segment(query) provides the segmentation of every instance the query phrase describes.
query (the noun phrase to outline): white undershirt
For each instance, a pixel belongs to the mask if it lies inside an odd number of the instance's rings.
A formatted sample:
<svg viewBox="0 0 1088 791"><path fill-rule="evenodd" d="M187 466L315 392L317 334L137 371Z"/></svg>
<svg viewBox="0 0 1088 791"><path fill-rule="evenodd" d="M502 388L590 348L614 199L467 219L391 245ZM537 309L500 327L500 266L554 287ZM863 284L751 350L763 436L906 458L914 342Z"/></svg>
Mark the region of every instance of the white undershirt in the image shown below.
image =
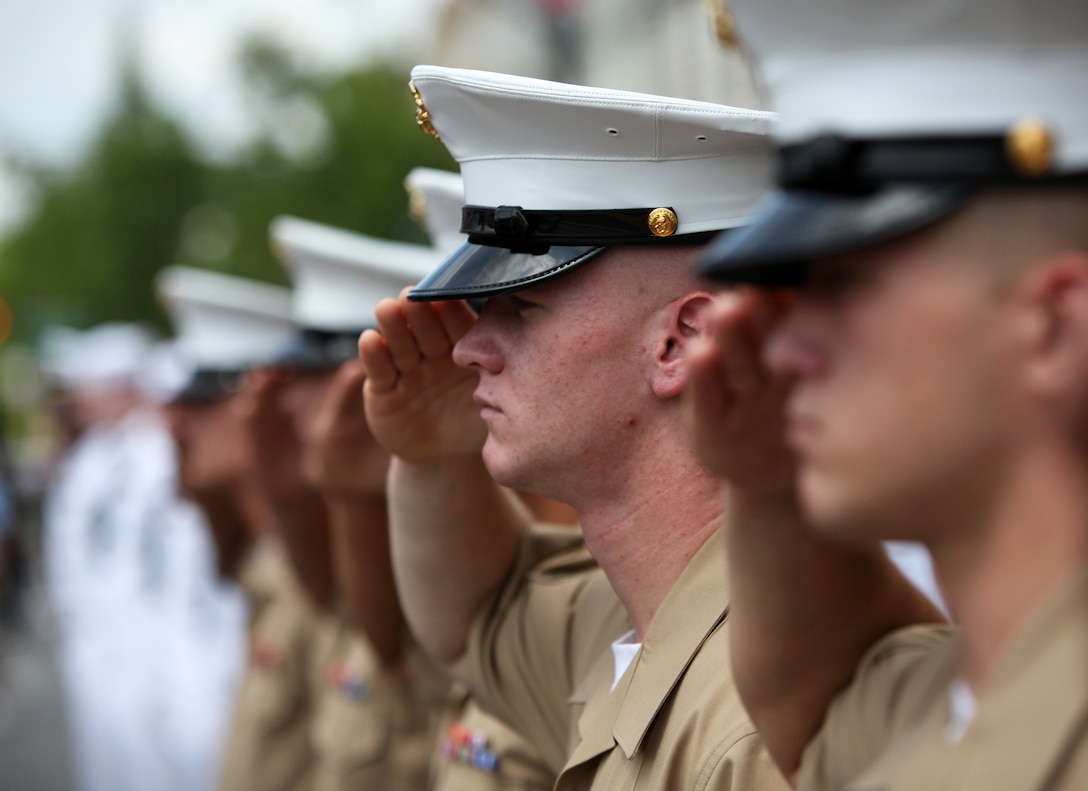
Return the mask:
<svg viewBox="0 0 1088 791"><path fill-rule="evenodd" d="M945 740L952 745L959 745L977 715L977 699L966 681L961 678L956 678L951 685L949 690L950 710L950 717L945 729Z"/></svg>
<svg viewBox="0 0 1088 791"><path fill-rule="evenodd" d="M614 660L614 679L609 691L613 691L637 655L642 643L635 641L635 631L631 630L619 638L611 644Z"/></svg>

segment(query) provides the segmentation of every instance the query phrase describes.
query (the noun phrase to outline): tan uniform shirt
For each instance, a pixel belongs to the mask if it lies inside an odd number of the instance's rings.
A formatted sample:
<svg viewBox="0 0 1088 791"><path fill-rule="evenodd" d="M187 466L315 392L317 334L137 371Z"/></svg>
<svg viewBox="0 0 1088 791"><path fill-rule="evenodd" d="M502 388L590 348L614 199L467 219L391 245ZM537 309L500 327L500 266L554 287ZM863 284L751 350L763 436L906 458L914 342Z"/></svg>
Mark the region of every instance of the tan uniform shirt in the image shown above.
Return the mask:
<svg viewBox="0 0 1088 791"><path fill-rule="evenodd" d="M313 791L365 791L383 789L402 791L423 790L427 785L428 763L437 715L434 705L428 705L426 692L416 688L427 683L409 672L402 677L385 670L367 639L340 620L329 625L333 647L326 660L313 716L312 739L316 751Z"/></svg>
<svg viewBox="0 0 1088 791"><path fill-rule="evenodd" d="M466 689L458 686L451 691L447 713L439 730L432 762L431 791L549 791L555 782L555 772L549 769L533 745L506 724L482 709Z"/></svg>
<svg viewBox="0 0 1088 791"><path fill-rule="evenodd" d="M243 588L254 603L249 630L249 663L241 683L220 783L220 791L292 791L305 787L313 759L309 736L311 700L316 663L314 655L316 615L295 579L278 547L265 539L255 547L240 576Z"/></svg>
<svg viewBox="0 0 1088 791"><path fill-rule="evenodd" d="M822 729L805 750L797 787L805 791L917 791L993 791L1000 788L1021 791L1070 791L1088 788L1088 571L1067 580L1006 648L979 695L975 717L957 743L947 732L952 716L950 689L957 676L957 643L954 631L943 627L913 627L892 634L867 653L853 682L835 700Z"/></svg>
<svg viewBox="0 0 1088 791"><path fill-rule="evenodd" d="M555 555L558 547L571 545L571 535L566 533L535 532L526 542L513 575L498 598L479 618L470 642L469 662L473 689L480 693L482 701L522 732L560 774L555 789L607 789L611 791L634 789L785 789L787 784L770 760L740 702L729 672L724 546L717 534L700 549L668 594L645 635L641 649L614 691L610 692L615 668L610 644L631 629L624 610L604 576L582 548Z"/></svg>

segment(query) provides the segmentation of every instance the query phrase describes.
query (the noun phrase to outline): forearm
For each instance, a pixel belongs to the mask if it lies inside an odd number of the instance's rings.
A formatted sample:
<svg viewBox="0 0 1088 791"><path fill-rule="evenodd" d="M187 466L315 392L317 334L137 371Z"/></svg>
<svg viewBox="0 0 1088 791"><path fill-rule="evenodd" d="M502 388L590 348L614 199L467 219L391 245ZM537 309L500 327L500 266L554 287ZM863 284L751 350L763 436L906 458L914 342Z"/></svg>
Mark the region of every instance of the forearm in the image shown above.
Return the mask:
<svg viewBox="0 0 1088 791"><path fill-rule="evenodd" d="M332 609L335 589L331 545L328 522L328 512L323 499L318 490L307 490L284 497L271 497L276 530L287 550L288 561L312 603L321 610Z"/></svg>
<svg viewBox="0 0 1088 791"><path fill-rule="evenodd" d="M405 620L396 591L390 555L387 508L384 497L358 497L339 495L327 495L332 542L333 564L341 603L352 626L362 632L372 645L385 666L393 668L403 657Z"/></svg>
<svg viewBox="0 0 1088 791"><path fill-rule="evenodd" d="M909 623L943 620L936 608L901 575L876 543L870 548L848 548L825 541L805 527L795 502L789 497L744 497L728 492L725 524L729 570L731 649L733 669L739 692L771 755L786 774L796 771L803 749L819 729L833 697L850 680L864 652L883 634Z"/></svg>
<svg viewBox="0 0 1088 791"><path fill-rule="evenodd" d="M392 555L397 586L405 614L417 638L438 660L453 666L465 654L469 629L480 606L503 582L514 562L530 519L520 503L492 480L479 456L460 456L416 466L395 458L390 470L389 496Z"/></svg>

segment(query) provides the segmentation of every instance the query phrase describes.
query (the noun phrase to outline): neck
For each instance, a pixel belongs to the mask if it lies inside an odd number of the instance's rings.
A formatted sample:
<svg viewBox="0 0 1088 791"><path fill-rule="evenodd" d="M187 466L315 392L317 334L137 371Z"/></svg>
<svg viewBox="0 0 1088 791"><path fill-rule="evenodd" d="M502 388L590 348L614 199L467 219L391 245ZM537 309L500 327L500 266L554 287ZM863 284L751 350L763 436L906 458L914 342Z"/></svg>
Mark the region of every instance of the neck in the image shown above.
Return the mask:
<svg viewBox="0 0 1088 791"><path fill-rule="evenodd" d="M661 603L695 554L721 524L722 506L719 483L700 467L685 447L674 447L666 454L659 445L654 452L637 454L641 461L626 468L622 483L602 497L574 503L580 517L587 546L605 573L629 616L637 637L641 641Z"/></svg>
<svg viewBox="0 0 1088 791"><path fill-rule="evenodd" d="M1083 565L1088 557L1088 484L1084 470L1062 453L1036 453L1020 462L999 488L988 514L975 530L950 530L930 543L940 581L952 611L961 625L960 673L972 688L979 691L1003 651L1042 604L1070 574Z"/></svg>

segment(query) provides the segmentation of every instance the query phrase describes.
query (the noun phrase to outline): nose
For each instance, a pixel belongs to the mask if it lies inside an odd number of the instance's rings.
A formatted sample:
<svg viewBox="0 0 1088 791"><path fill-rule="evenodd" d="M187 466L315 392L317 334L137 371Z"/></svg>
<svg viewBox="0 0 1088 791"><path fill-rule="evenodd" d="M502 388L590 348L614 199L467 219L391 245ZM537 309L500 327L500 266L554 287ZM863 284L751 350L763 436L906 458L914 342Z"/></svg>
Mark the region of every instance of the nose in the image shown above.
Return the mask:
<svg viewBox="0 0 1088 791"><path fill-rule="evenodd" d="M827 369L827 358L821 338L823 330L817 313L801 294L785 311L770 333L763 349L764 364L773 372L781 377L805 379L821 376Z"/></svg>
<svg viewBox="0 0 1088 791"><path fill-rule="evenodd" d="M493 323L485 309L473 326L453 347L453 360L460 367L485 371L491 374L497 374L503 368L502 357L494 332Z"/></svg>

